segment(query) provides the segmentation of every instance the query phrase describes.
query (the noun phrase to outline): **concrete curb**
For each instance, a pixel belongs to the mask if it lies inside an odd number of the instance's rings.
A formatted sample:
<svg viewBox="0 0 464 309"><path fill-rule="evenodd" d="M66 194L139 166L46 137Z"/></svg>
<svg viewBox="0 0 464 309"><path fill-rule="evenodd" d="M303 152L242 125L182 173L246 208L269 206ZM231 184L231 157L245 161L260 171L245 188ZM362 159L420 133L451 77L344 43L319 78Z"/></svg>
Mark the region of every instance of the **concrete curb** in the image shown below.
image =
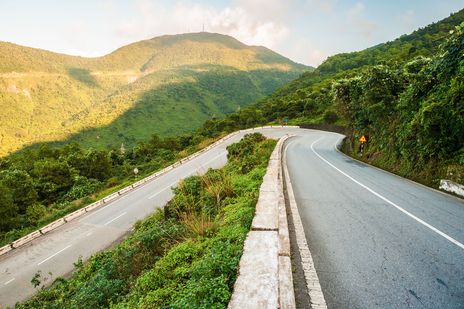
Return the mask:
<svg viewBox="0 0 464 309"><path fill-rule="evenodd" d="M280 139L271 155L266 174L263 179L252 225L245 241L243 254L239 266L239 274L234 286L234 290L228 308L296 308L290 255L290 243L283 188L282 159L282 147L288 135Z"/></svg>
<svg viewBox="0 0 464 309"><path fill-rule="evenodd" d="M462 197L464 197L464 186L450 180L444 180L444 179L440 181L440 184L439 189L454 193Z"/></svg>
<svg viewBox="0 0 464 309"><path fill-rule="evenodd" d="M283 159L283 175L286 192L289 203L289 210L292 216L296 239L302 263L302 266L310 299L310 307L316 309L326 309L327 307L317 274L309 248L307 244L306 238L302 222L299 213L287 167L286 160L286 153L284 150Z"/></svg>
<svg viewBox="0 0 464 309"><path fill-rule="evenodd" d="M257 129L263 129L279 127L285 127L283 126L265 126L255 128L237 131L229 134L210 145L187 157L182 159L163 169L113 193L85 207L67 215L23 237L16 240L11 243L0 248L0 256L29 242L57 228L62 225L79 217L90 211L116 199L130 192L136 188L163 175L177 167L197 157L201 154L213 148L236 135L242 133L254 132ZM290 128L300 128L297 126L284 126Z"/></svg>

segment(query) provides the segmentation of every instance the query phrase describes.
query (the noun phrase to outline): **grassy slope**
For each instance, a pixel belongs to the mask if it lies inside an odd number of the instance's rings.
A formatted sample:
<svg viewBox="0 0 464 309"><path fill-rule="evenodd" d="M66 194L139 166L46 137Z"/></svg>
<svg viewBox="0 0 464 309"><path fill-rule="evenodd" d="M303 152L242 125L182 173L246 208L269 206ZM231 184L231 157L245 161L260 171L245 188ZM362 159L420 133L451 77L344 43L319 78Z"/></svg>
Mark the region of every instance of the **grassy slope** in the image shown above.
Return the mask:
<svg viewBox="0 0 464 309"><path fill-rule="evenodd" d="M235 110L267 95L309 68L295 63L263 47L247 46L228 36L208 33L195 33L173 36L164 36L127 45L106 56L95 58L74 57L16 45L0 41L0 156L32 143L65 139L76 133L86 129L104 128L102 134L94 132L73 138L100 148L110 144L114 146L142 139L149 134L177 134L198 127L204 120ZM212 81L216 84L214 89L208 89ZM193 97L186 96L181 93L189 92Z"/></svg>
<svg viewBox="0 0 464 309"><path fill-rule="evenodd" d="M32 299L17 306L17 308L71 308L75 307L94 308L103 307L132 308L165 308L169 307L182 308L190 307L199 308L225 308L230 298L245 238L251 224L262 178L266 171L267 162L276 142L272 140L265 140L260 133L246 136L240 143L229 146L229 163L222 169L208 171L207 175L190 177L181 183L175 191L175 196L163 210L158 210L152 215L137 224L134 232L120 244L109 250L101 252L90 258L86 264L77 263L77 271L68 279L57 279L53 287L39 291ZM43 281L45 274L41 274L38 279Z"/></svg>

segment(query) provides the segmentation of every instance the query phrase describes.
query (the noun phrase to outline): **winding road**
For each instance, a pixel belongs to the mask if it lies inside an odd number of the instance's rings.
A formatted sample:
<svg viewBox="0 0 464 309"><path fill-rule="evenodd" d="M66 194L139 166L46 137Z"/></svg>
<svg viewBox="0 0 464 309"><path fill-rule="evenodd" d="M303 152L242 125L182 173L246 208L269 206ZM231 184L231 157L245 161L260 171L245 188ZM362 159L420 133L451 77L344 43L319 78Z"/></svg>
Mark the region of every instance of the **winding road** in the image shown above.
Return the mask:
<svg viewBox="0 0 464 309"><path fill-rule="evenodd" d="M198 173L203 173L209 168L219 168L227 162L227 146L240 140L246 134L241 132L217 146L155 179L113 201L34 240L19 248L0 256L0 306L13 306L16 302L27 298L34 294L35 290L30 281L39 270L47 285L58 277L66 275L73 270L74 264L80 256L85 260L93 254L108 247L131 230L135 222L145 217L156 209L163 206L172 196L171 187L175 186L179 180ZM295 133L302 130L295 128L273 128L256 130L270 137L278 138L288 133Z"/></svg>
<svg viewBox="0 0 464 309"><path fill-rule="evenodd" d="M288 169L309 245L328 306L334 308L464 308L464 202L459 199L425 187L353 160L340 153L335 147L342 139L341 135L327 132L292 128L271 128L254 130L275 138L288 134L297 135L286 143ZM145 217L155 209L165 204L172 196L171 188L182 178L224 165L226 161L226 146L239 140L246 133L240 133L221 144L112 202L60 227L33 241L0 257L0 305L9 306L32 295L35 291L30 282L34 274L40 270L43 276L48 277L47 283L72 271L74 262L81 256L85 259L94 253L108 247L127 233L136 221Z"/></svg>
<svg viewBox="0 0 464 309"><path fill-rule="evenodd" d="M335 146L344 138L338 134L319 131L313 132L290 139L286 146L288 168L308 244L326 301L329 308L464 308L464 201L351 159L338 151Z"/></svg>

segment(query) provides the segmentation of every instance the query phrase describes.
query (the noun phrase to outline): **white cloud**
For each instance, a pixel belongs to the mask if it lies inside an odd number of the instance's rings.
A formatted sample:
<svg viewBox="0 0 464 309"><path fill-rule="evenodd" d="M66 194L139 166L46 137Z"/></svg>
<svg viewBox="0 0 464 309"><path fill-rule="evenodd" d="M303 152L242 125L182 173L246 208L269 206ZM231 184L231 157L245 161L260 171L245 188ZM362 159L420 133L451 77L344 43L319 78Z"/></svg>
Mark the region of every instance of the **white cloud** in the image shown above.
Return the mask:
<svg viewBox="0 0 464 309"><path fill-rule="evenodd" d="M260 10L267 13L259 14L255 12L260 6L261 0L251 1L244 7L237 5L218 9L211 7L197 4L179 3L169 7L146 0L137 1L137 7L138 17L121 21L117 28L117 33L126 43L159 35L201 31L204 24L206 31L217 32L230 35L247 44L262 45L272 48L276 47L288 34L288 30L284 23L275 20L269 12L283 10L283 1L271 0L275 5L274 9L266 10Z"/></svg>
<svg viewBox="0 0 464 309"><path fill-rule="evenodd" d="M349 9L347 13L350 18L355 20L361 18L365 10L365 5L361 2L357 2L354 6Z"/></svg>
<svg viewBox="0 0 464 309"><path fill-rule="evenodd" d="M349 9L347 13L348 19L353 27L357 32L361 33L364 37L368 38L372 36L374 32L378 30L378 25L374 22L371 21L365 17L365 13L366 9L365 5L361 2L357 2L354 6Z"/></svg>
<svg viewBox="0 0 464 309"><path fill-rule="evenodd" d="M316 47L310 40L305 38L295 39L294 38L287 43L282 51L286 56L300 63L309 64L314 66L319 64L323 62L327 57L328 53Z"/></svg>
<svg viewBox="0 0 464 309"><path fill-rule="evenodd" d="M317 9L317 10L327 14L328 13L332 13L335 5L336 5L337 1L338 0L307 0L307 6L311 9Z"/></svg>
<svg viewBox="0 0 464 309"><path fill-rule="evenodd" d="M102 56L106 53L105 52L97 51L83 50L71 48L64 51L65 54L70 55L86 57L97 57Z"/></svg>
<svg viewBox="0 0 464 309"><path fill-rule="evenodd" d="M293 1L283 0L236 0L234 6L242 8L247 14L251 15L258 20L263 20L284 21L288 18L290 10L295 8ZM293 5L291 8L291 3Z"/></svg>
<svg viewBox="0 0 464 309"><path fill-rule="evenodd" d="M399 16L399 19L402 26L405 30L409 30L414 27L416 20L416 16L415 11L411 10L407 10Z"/></svg>

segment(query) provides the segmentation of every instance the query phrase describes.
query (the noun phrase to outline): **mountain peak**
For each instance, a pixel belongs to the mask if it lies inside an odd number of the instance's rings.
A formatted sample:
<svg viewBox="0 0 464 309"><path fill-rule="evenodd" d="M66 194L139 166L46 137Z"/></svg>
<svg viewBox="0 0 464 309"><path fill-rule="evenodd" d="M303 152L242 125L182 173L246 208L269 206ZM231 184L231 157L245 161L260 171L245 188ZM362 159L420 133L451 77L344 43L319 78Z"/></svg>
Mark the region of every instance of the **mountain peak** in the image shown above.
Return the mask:
<svg viewBox="0 0 464 309"><path fill-rule="evenodd" d="M76 57L8 43L0 43L0 107L3 111L0 115L0 155L13 151L31 143L65 139L85 128L106 127L106 131L86 135L87 142L97 147L108 146L105 141L130 143L148 136L153 133L168 134L183 132L198 126L213 115L219 115L233 111L239 106L245 106L269 93L308 69L266 48L246 45L232 37L216 33L201 32L160 36L126 45L105 56L94 58ZM127 132L126 128L141 127L145 128Z"/></svg>

